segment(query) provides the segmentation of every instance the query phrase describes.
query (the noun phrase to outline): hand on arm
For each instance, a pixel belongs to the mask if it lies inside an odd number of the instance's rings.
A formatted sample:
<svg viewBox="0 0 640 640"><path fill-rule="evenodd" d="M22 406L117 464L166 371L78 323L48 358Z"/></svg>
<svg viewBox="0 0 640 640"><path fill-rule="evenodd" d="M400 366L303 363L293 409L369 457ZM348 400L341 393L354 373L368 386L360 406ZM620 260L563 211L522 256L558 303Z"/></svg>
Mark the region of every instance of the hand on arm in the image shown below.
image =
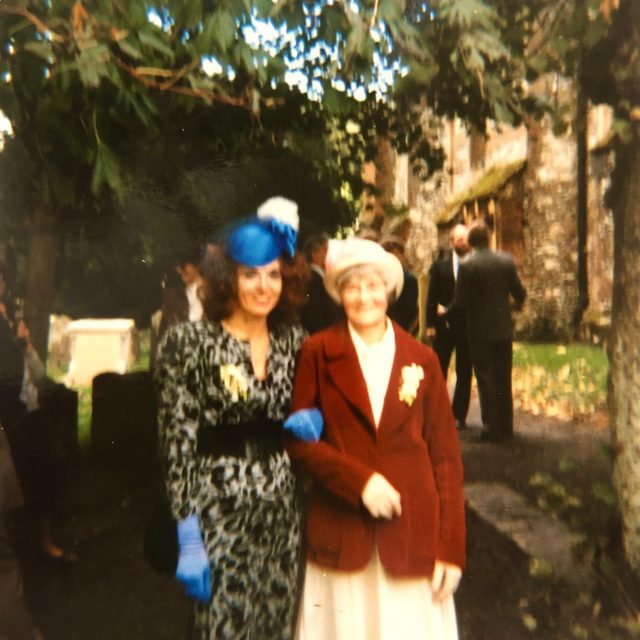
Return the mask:
<svg viewBox="0 0 640 640"><path fill-rule="evenodd" d="M285 421L283 427L297 438L309 442L316 442L319 440L323 430L323 418L321 412L315 408L309 409L301 409L291 414Z"/></svg>
<svg viewBox="0 0 640 640"><path fill-rule="evenodd" d="M355 456L337 448L330 442L330 438L313 441L307 441L295 436L292 430L286 429L284 441L286 449L291 459L297 467L330 493L335 494L357 509L361 506L362 490L374 470ZM303 346L299 359L292 399L292 407L295 413L306 408L321 406L319 398L317 360L318 352L311 341ZM326 435L330 435L330 425L324 425Z"/></svg>
<svg viewBox="0 0 640 640"><path fill-rule="evenodd" d="M374 518L382 518L390 520L401 515L402 511L400 494L380 473L374 472L367 482L361 494L362 502L369 512Z"/></svg>

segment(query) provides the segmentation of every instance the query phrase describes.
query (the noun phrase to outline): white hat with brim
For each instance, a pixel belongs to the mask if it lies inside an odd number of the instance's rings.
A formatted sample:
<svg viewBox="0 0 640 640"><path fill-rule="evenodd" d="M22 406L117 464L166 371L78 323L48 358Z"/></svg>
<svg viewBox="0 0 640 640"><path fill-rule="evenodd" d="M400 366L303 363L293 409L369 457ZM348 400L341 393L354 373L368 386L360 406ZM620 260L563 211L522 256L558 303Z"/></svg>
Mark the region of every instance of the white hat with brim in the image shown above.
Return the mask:
<svg viewBox="0 0 640 640"><path fill-rule="evenodd" d="M396 256L384 250L380 245L373 241L354 237L343 240L330 240L326 260L324 280L324 286L331 298L341 305L341 299L337 284L342 274L348 269L358 266L372 266L378 268L381 272L387 285L387 293L395 292L395 298L399 297L403 287L404 277L402 265Z"/></svg>

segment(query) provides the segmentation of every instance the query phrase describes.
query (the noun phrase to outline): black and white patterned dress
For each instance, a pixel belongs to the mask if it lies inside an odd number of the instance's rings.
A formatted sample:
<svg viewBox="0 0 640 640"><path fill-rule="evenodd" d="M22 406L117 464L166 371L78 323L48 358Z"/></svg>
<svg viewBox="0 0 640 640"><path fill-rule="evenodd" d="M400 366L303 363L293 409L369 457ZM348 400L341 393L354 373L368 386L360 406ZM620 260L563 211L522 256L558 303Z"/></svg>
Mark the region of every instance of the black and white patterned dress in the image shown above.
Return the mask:
<svg viewBox="0 0 640 640"><path fill-rule="evenodd" d="M238 425L256 420L281 421L288 415L296 357L305 335L301 327L284 325L271 331L265 381L258 380L253 373L249 343L238 339L227 332L219 322L203 322L178 324L168 332L161 343L156 368L160 435L164 459L167 490L173 516L179 520L198 514L211 565L213 598L209 604L195 603L194 638L198 640L229 639L285 639L290 637L294 620L300 533L299 512L295 494L295 484L287 453L278 451L266 459L248 460L244 457L199 455L197 451L198 429L206 430L213 439ZM233 371L230 379L229 364Z"/></svg>

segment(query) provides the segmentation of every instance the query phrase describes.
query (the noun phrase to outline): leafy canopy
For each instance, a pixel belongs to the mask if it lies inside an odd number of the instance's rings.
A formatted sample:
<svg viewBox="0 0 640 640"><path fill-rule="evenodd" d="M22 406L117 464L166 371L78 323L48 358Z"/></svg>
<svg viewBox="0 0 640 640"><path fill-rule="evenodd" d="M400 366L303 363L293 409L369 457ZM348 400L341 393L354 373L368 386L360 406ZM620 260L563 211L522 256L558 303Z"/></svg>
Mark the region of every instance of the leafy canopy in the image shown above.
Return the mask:
<svg viewBox="0 0 640 640"><path fill-rule="evenodd" d="M483 129L487 116L510 122L519 117L524 68L510 49L507 35L514 26L499 15L502 8L477 0L438 0L431 3L399 0L118 0L6 0L0 4L0 107L12 121L13 129L40 168L35 185L43 201L59 206L77 206L78 194L85 193L87 184L96 195L104 185L120 193L130 142L172 132L195 113L232 109L245 112L254 142L306 149L305 129L322 136L355 121L361 134L352 140L358 147L345 149L352 160L360 161L378 130L392 134L400 147L433 162L439 156L425 147L419 106L426 101L437 115L458 115ZM340 152L335 145L319 145L322 154ZM342 171L349 161L343 154L333 168ZM357 184L357 172L347 165L347 178ZM522 11L515 18L526 27ZM233 140L234 131L226 131L226 140Z"/></svg>

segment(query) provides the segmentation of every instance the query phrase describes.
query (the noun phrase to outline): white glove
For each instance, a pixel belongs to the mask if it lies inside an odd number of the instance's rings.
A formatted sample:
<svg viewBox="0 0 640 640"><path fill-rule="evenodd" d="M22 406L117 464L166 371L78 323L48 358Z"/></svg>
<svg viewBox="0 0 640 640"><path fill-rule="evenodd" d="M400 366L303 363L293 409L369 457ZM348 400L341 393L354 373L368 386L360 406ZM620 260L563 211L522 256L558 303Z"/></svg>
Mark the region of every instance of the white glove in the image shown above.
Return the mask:
<svg viewBox="0 0 640 640"><path fill-rule="evenodd" d="M434 602L441 602L454 594L459 584L461 578L462 572L458 566L436 560L432 580L432 593Z"/></svg>
<svg viewBox="0 0 640 640"><path fill-rule="evenodd" d="M362 492L361 497L363 504L374 518L383 518L390 520L395 516L400 516L402 512L401 506L400 495L392 485L381 474L374 472L367 482Z"/></svg>

